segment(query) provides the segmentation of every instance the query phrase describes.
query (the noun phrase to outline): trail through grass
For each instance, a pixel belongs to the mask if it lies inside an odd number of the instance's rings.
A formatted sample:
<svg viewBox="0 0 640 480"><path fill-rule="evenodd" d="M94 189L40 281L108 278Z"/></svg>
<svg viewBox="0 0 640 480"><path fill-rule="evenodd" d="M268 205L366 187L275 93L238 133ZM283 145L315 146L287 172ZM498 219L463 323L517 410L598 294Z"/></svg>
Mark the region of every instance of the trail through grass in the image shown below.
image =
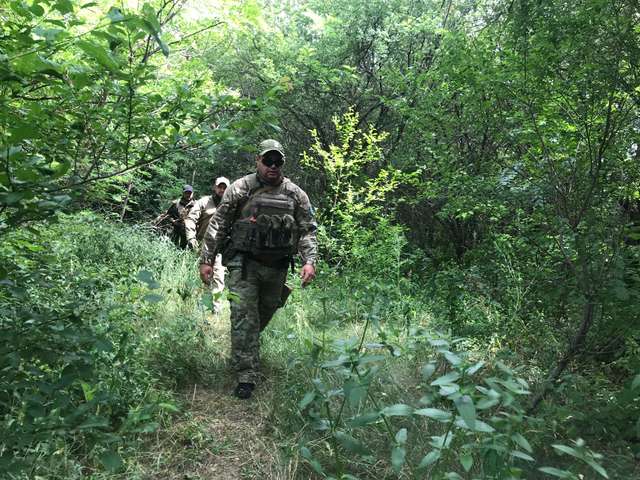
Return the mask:
<svg viewBox="0 0 640 480"><path fill-rule="evenodd" d="M281 378L276 374L285 364L274 363L274 358L265 358L263 364L263 380L250 400L240 400L231 395L236 381L226 365L229 354L229 324L228 311L221 318L206 314L207 324L203 329L208 341L221 346L218 357L212 359L211 368L203 383L195 383L184 388L179 395L182 406L182 414L156 435L155 439L147 444L147 451L138 458L142 478L167 479L290 479L296 476L297 460L283 458L281 449L273 435L273 421L274 391L280 387Z"/></svg>

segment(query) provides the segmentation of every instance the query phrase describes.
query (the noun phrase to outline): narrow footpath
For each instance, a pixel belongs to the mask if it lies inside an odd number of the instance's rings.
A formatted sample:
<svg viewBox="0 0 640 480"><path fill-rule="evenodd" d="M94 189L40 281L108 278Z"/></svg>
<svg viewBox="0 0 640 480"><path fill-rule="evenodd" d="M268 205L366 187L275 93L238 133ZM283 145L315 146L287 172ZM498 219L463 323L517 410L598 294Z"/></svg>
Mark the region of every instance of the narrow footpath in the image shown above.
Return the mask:
<svg viewBox="0 0 640 480"><path fill-rule="evenodd" d="M211 381L205 385L193 385L182 393L182 412L168 428L160 431L147 454L145 479L164 480L247 480L251 479L286 480L293 479L298 466L296 456L284 459L284 450L276 443L273 423L270 419L273 406L273 380L267 377L249 400L240 400L232 396L234 381L223 366L219 366L220 370L213 376L219 381ZM214 319L207 315L210 329L207 334L212 335L225 351L225 357L228 356L229 328L228 318Z"/></svg>

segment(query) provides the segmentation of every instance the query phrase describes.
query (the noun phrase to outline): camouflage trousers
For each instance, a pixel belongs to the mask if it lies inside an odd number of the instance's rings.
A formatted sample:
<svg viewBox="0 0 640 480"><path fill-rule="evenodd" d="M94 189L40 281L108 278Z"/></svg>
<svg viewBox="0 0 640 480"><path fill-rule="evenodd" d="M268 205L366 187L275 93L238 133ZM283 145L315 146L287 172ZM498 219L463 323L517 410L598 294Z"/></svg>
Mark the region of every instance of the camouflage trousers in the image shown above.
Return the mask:
<svg viewBox="0 0 640 480"><path fill-rule="evenodd" d="M231 302L231 366L237 376L238 382L257 383L259 372L259 365L260 331L271 319L276 311L281 305L281 296L287 275L287 268L275 268L266 266L254 260L246 258L243 267L242 256L236 256L228 264L228 279L227 283L230 293L237 295L237 299Z"/></svg>
<svg viewBox="0 0 640 480"><path fill-rule="evenodd" d="M224 287L225 272L225 268L222 264L222 257L219 253L215 258L214 268L214 272L209 285L211 292L214 294L213 309L213 314L218 314L222 312L223 308L224 300L222 297L216 300L215 295L216 294L223 291Z"/></svg>

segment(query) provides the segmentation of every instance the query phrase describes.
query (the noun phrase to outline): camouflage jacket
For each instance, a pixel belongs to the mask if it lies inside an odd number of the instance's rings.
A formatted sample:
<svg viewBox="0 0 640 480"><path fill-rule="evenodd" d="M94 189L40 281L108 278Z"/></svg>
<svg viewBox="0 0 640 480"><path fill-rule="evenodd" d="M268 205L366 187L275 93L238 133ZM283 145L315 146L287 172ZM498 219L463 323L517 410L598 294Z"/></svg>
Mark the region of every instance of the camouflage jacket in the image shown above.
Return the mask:
<svg viewBox="0 0 640 480"><path fill-rule="evenodd" d="M157 226L162 227L173 224L174 225L183 225L184 221L194 204L194 200L190 200L187 204L183 204L180 199L178 199L173 201L171 205L165 213L158 216L154 221Z"/></svg>
<svg viewBox="0 0 640 480"><path fill-rule="evenodd" d="M212 195L205 196L196 201L188 216L185 220L186 237L188 242L189 241L196 238L199 242L203 239L210 221L216 211L218 205L215 200L216 196Z"/></svg>
<svg viewBox="0 0 640 480"><path fill-rule="evenodd" d="M255 190L259 188L266 188L268 193L279 194L284 194L294 199L294 216L299 232L299 237L297 249L302 258L303 263L315 264L317 257L317 241L316 234L317 226L308 196L301 188L285 177L279 185L271 187L261 182L257 174L253 173L234 181L226 191L221 202L211 220L205 235L200 262L212 265L219 248L229 234L232 226L240 216L240 208Z"/></svg>

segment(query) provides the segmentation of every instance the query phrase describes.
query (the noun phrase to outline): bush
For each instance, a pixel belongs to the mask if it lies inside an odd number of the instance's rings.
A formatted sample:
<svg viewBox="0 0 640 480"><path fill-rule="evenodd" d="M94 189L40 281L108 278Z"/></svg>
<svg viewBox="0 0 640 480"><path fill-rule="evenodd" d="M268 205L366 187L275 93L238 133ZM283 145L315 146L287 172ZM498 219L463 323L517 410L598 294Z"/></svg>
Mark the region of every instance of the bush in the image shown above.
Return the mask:
<svg viewBox="0 0 640 480"><path fill-rule="evenodd" d="M197 301L171 294L181 290L176 285L184 284L194 261L192 255L176 251L170 243L155 239L140 229L110 223L101 217L86 212L73 216L59 215L59 222L49 222L7 234L0 248L0 262L4 267L0 296L0 406L0 471L8 475L37 474L42 470L66 472L82 471L82 465L115 470L121 469L122 461L118 452L125 441L156 429L165 411L173 410L170 388L188 379L195 360L207 347L201 338L193 315L189 316L187 310L197 311ZM182 307L183 313L168 320L160 311L169 313ZM166 271L184 273L183 277L162 274ZM163 285L153 279L166 277Z"/></svg>

